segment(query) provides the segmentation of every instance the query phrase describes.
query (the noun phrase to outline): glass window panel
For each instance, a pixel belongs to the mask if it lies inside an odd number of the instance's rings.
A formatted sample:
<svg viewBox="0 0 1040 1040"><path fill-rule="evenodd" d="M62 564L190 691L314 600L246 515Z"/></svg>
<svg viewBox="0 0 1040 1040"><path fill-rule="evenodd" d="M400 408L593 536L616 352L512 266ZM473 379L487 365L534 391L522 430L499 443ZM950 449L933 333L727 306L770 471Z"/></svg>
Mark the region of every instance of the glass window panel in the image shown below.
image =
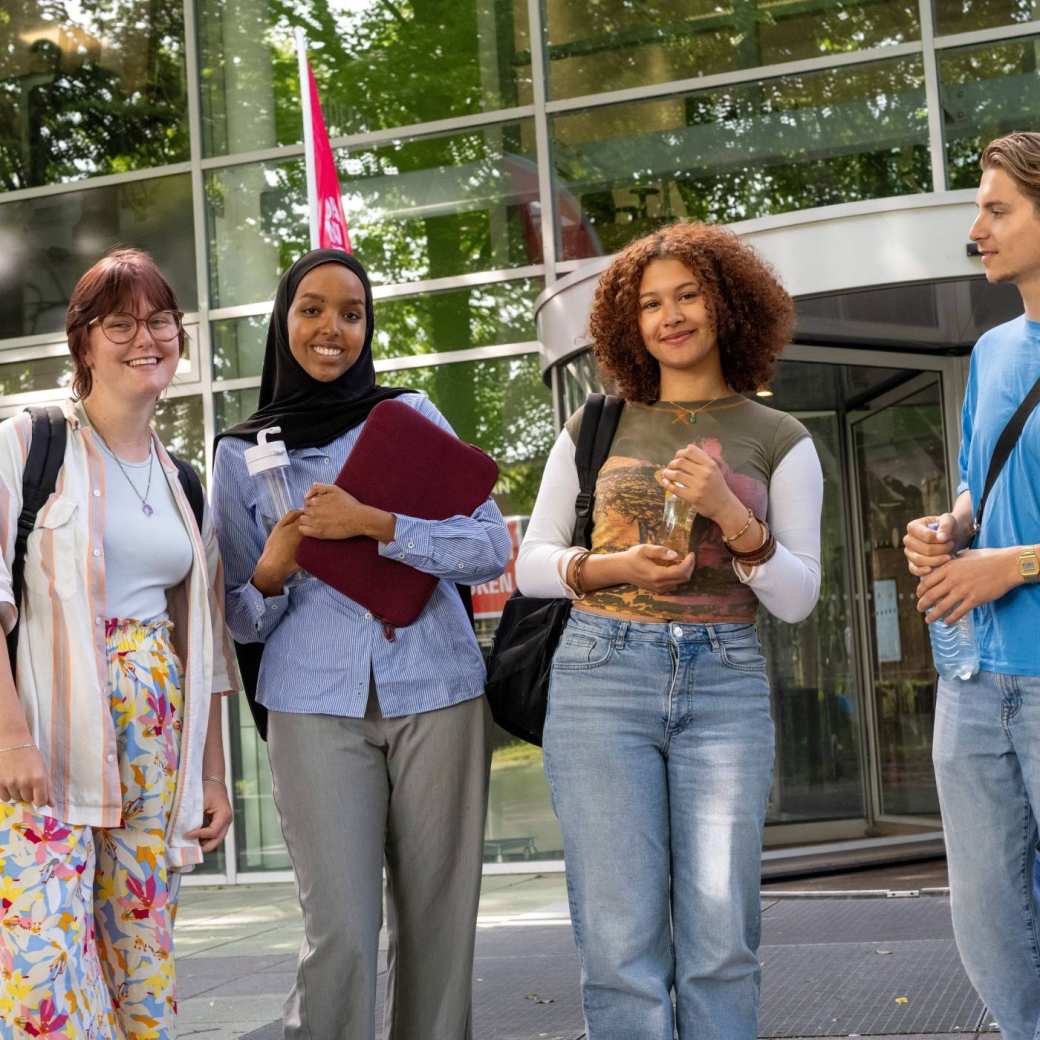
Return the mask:
<svg viewBox="0 0 1040 1040"><path fill-rule="evenodd" d="M337 153L344 206L354 249L376 284L391 284L541 263L540 223L532 121L433 138L393 143L374 149ZM302 158L276 163L247 164L210 172L205 183L210 245L211 300L214 307L270 300L281 272L308 247L305 175Z"/></svg>
<svg viewBox="0 0 1040 1040"><path fill-rule="evenodd" d="M259 386L231 391L218 392L214 394L214 423L216 432L220 432L248 418L257 408L259 393Z"/></svg>
<svg viewBox="0 0 1040 1040"><path fill-rule="evenodd" d="M426 354L490 345L527 341L535 339L534 302L544 285L540 279L497 283L455 290L382 300L375 303L376 322L373 349L377 358Z"/></svg>
<svg viewBox="0 0 1040 1040"><path fill-rule="evenodd" d="M183 13L180 3L152 3L141 0L60 0L50 3L4 4L0 19L0 192L155 166L189 159L185 81Z"/></svg>
<svg viewBox="0 0 1040 1040"><path fill-rule="evenodd" d="M1040 19L1040 2L1036 0L934 0L934 7L936 31L940 34L949 34L965 32Z"/></svg>
<svg viewBox="0 0 1040 1040"><path fill-rule="evenodd" d="M201 0L197 3L200 49L203 143L207 156L301 142L302 134L294 28L302 25L309 35L309 58L318 86L325 118L332 136L364 132L527 104L531 101L527 0L394 0L307 0L291 5L269 4L264 0Z"/></svg>
<svg viewBox="0 0 1040 1040"><path fill-rule="evenodd" d="M977 188L981 171L978 165L982 150L990 140L1012 131L1035 126L1040 120L1040 77L1038 71L1040 36L938 52L938 60L949 188Z"/></svg>
<svg viewBox="0 0 1040 1040"><path fill-rule="evenodd" d="M72 365L68 354L64 353L56 356L36 358L4 363L0 353L0 395L8 395L34 391L71 387L73 375Z"/></svg>
<svg viewBox="0 0 1040 1040"><path fill-rule="evenodd" d="M557 180L557 220L563 258L576 258L614 252L636 237L677 218L723 223L815 206L931 190L926 103L921 62L916 57L774 79L667 98L582 111L555 118L552 124L554 170Z"/></svg>
<svg viewBox="0 0 1040 1040"><path fill-rule="evenodd" d="M547 0L547 21L550 97L563 98L713 74L905 42L919 38L918 5L912 0L886 0L882 2L835 0L778 3L773 0L651 0L637 4L627 0Z"/></svg>
<svg viewBox="0 0 1040 1040"><path fill-rule="evenodd" d="M43 333L63 331L68 299L79 277L108 250L117 245L137 246L150 252L170 282L182 311L196 311L195 261L190 176L178 175L18 200L0 204L0 339Z"/></svg>
<svg viewBox="0 0 1040 1040"><path fill-rule="evenodd" d="M211 323L211 347L214 379L230 379L261 375L265 350L268 324L268 315L257 315L243 318L215 321Z"/></svg>
<svg viewBox="0 0 1040 1040"><path fill-rule="evenodd" d="M171 451L194 466L201 477L205 478L205 439L202 396L188 396L161 399L156 408L154 424L160 440Z"/></svg>

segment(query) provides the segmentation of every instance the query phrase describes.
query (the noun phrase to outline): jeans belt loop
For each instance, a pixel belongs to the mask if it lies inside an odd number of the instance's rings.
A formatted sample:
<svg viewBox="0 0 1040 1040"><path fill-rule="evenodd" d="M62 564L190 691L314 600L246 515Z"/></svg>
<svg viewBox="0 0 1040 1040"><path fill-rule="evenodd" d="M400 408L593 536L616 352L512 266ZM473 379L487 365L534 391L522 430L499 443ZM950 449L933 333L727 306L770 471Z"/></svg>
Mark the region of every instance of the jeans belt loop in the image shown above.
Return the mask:
<svg viewBox="0 0 1040 1040"><path fill-rule="evenodd" d="M628 629L630 622L626 620L622 620L618 625L614 640L615 649L620 650L624 649Z"/></svg>
<svg viewBox="0 0 1040 1040"><path fill-rule="evenodd" d="M718 633L714 625L710 624L706 624L704 627L709 639L710 644L713 650L717 652L720 648L720 641Z"/></svg>

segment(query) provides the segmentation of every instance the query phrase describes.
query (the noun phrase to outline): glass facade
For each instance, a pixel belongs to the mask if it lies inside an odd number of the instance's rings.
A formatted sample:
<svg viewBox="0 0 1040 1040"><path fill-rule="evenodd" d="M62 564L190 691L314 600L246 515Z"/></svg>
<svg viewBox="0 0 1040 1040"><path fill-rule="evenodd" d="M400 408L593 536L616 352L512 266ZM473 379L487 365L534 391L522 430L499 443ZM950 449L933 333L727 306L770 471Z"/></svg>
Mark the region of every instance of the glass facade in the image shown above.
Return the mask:
<svg viewBox="0 0 1040 1040"><path fill-rule="evenodd" d="M331 135L355 250L372 273L377 299L376 355L382 381L425 389L463 436L496 456L502 468L496 498L520 537L560 416L579 404L596 375L579 359L551 393L540 373L532 313L535 296L584 258L609 253L643 232L677 217L730 221L823 205L973 186L980 147L992 135L1037 121L1039 9L1032 1L807 0L797 3L688 0L304 0L291 6L259 0L194 0L166 4L127 0L9 0L0 17L0 414L66 393L70 377L62 336L65 307L75 279L112 245L131 244L153 252L188 316L190 347L156 420L168 444L207 471L212 436L255 408L270 304L279 274L308 244L294 31L303 27ZM768 625L783 748L769 819L781 823L863 814L863 728L885 730L893 766L881 783L891 812L931 813L928 791L914 785L922 751L912 726L884 729L893 712L865 699L864 676L849 665L850 597L859 571L873 565L877 582L891 580L882 554L868 562L849 532L867 523L846 499L827 500L827 578L820 610L803 626ZM497 734L485 854L490 862L558 859L561 847L536 752ZM238 818L225 855L208 868L229 877L287 870L263 748L241 704L232 702L227 736ZM827 468L859 466L861 483L884 470L884 449L927 428L933 407L926 387L904 410L863 419L857 457L847 455L849 416L829 406L794 408L812 428ZM898 674L875 661L889 703L927 713L910 664ZM788 392L846 393L841 375L818 369L791 377ZM487 645L503 585L479 589L479 637Z"/></svg>

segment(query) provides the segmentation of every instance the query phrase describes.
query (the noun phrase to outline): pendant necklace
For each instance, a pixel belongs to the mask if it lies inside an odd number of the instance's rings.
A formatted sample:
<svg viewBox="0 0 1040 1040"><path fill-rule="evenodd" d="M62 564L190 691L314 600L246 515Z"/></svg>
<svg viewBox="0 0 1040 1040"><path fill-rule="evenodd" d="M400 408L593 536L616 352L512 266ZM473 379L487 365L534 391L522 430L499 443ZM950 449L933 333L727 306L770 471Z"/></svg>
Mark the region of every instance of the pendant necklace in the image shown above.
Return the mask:
<svg viewBox="0 0 1040 1040"><path fill-rule="evenodd" d="M153 515L155 509L148 501L152 479L154 460L154 452L153 447L149 438L149 457L148 476L144 496L138 490L119 456L112 451L95 427L94 432L108 455L114 460L136 496L141 503L141 508L144 515L149 517Z"/></svg>
<svg viewBox="0 0 1040 1040"><path fill-rule="evenodd" d="M669 401L661 401L660 403L671 406L675 411L675 418L672 423L678 423L685 422L690 425L696 425L698 414L706 409L722 397L722 394L718 394L713 398L697 408L692 409L677 403Z"/></svg>

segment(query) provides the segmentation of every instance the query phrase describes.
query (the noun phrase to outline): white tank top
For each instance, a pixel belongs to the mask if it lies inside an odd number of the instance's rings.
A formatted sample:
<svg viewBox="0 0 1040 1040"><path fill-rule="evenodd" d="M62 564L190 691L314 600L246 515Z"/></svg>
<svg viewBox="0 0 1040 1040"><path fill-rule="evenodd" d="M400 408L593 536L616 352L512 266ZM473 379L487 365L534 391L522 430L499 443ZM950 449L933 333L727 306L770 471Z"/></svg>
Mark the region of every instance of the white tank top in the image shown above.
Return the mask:
<svg viewBox="0 0 1040 1040"><path fill-rule="evenodd" d="M140 464L118 460L104 447L106 502L106 523L104 533L106 613L109 618L148 620L165 617L167 612L166 591L184 580L193 564L191 542L153 445L148 460ZM145 501L151 512L144 510Z"/></svg>

